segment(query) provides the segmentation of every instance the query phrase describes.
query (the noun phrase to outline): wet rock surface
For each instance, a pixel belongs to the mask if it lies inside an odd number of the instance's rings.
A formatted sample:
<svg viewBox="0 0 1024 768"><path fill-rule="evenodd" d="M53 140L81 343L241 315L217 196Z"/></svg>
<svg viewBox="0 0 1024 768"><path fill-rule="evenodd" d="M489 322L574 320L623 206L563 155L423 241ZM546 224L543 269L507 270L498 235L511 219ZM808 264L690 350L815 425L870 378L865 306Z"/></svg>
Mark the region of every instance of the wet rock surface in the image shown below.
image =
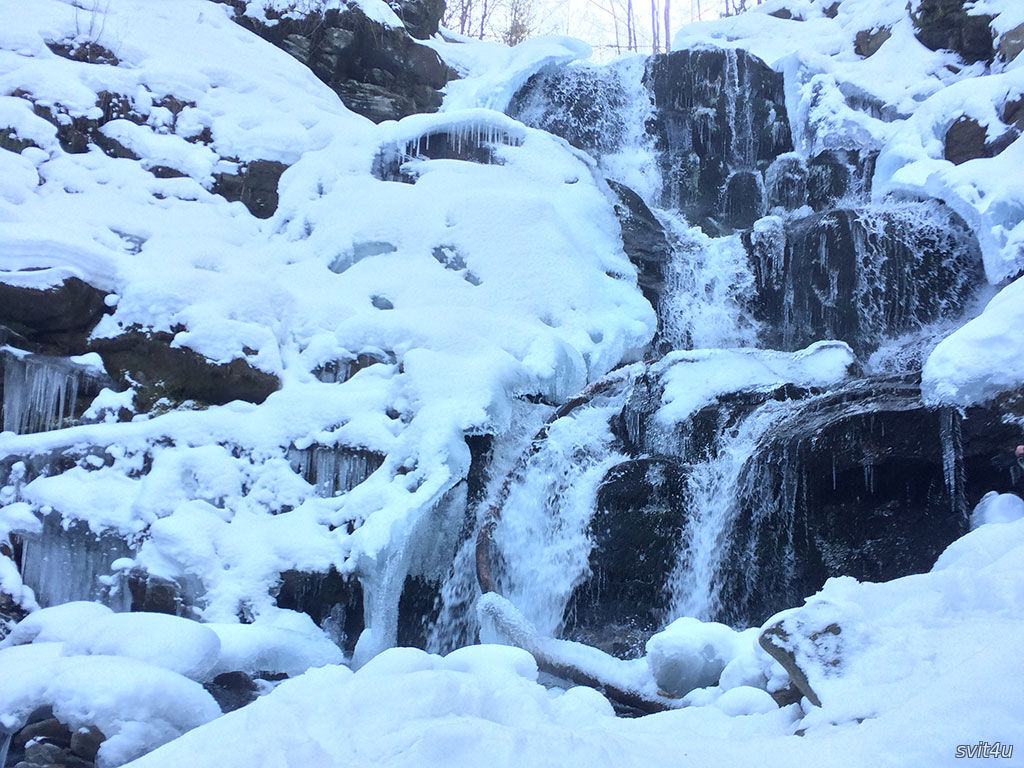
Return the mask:
<svg viewBox="0 0 1024 768"><path fill-rule="evenodd" d="M686 517L686 471L680 463L668 457L652 457L632 460L613 467L606 475L598 492L596 510L590 524L593 547L590 557L590 577L576 589L566 610L565 635L571 639L577 639L622 657L642 655L644 641L660 624L667 597L663 589L678 557L679 544Z"/></svg>
<svg viewBox="0 0 1024 768"><path fill-rule="evenodd" d="M979 247L973 234L959 216L937 203L906 204L900 207L838 210L774 224L744 235L758 289L750 310L763 324L762 342L768 348L795 350L821 338L845 340L859 355L872 351L886 336L898 336L939 318L959 316L983 280Z"/></svg>

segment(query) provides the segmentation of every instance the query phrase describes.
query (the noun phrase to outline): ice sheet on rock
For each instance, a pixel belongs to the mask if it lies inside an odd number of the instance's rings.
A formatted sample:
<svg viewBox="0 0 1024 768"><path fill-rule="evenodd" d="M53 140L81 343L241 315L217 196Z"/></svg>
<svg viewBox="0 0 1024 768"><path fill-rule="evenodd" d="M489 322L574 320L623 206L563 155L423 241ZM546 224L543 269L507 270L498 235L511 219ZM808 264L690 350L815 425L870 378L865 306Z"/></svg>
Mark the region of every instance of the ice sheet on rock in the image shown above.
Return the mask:
<svg viewBox="0 0 1024 768"><path fill-rule="evenodd" d="M133 551L124 538L112 532L97 533L81 520L60 520L57 514L51 513L43 517L42 524L37 531L21 532L22 546L20 569L25 585L31 588L39 604L45 607L55 606L72 601L95 600L103 602L115 610L128 610L131 605L131 597L120 576L114 573L113 564L119 559L132 556Z"/></svg>
<svg viewBox="0 0 1024 768"><path fill-rule="evenodd" d="M0 649L0 668L5 669L4 685L0 687L0 727L18 729L36 708L49 705L57 718L73 729L95 725L107 738L100 748L96 763L99 768L113 768L133 759L220 715L220 709L213 699L199 684L166 669L149 665L137 660L111 656L61 657L61 643L41 643Z"/></svg>
<svg viewBox="0 0 1024 768"><path fill-rule="evenodd" d="M1018 279L1000 291L986 307L982 314L954 332L938 344L927 359L922 372L922 393L926 403L932 405L947 404L965 406L987 402L1001 393L1014 391L1024 383L1024 358L1020 351L1024 346L1024 279Z"/></svg>
<svg viewBox="0 0 1024 768"><path fill-rule="evenodd" d="M816 342L799 352L789 353L766 350L695 350L669 353L657 366L661 371L665 386L658 418L665 423L675 423L685 418L702 406L712 403L718 395L749 389L768 389L789 383L807 387L835 384L847 377L856 359L848 345L837 341Z"/></svg>
<svg viewBox="0 0 1024 768"><path fill-rule="evenodd" d="M81 625L71 637L65 638L63 653L68 656L89 655L118 656L137 659L157 667L162 667L199 682L209 679L220 655L220 641L217 633L207 626L191 620L159 613L133 612L99 616Z"/></svg>

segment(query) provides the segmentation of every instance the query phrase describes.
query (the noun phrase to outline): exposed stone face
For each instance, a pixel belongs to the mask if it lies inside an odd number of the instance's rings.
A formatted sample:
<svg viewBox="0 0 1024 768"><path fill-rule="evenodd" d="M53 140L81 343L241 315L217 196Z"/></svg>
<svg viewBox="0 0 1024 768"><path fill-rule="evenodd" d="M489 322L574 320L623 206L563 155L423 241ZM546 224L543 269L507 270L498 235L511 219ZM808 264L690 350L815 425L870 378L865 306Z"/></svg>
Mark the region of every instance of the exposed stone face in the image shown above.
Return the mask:
<svg viewBox="0 0 1024 768"><path fill-rule="evenodd" d="M855 37L854 48L855 52L860 56L866 58L871 56L878 51L881 46L891 37L891 29L887 27L872 29L859 31Z"/></svg>
<svg viewBox="0 0 1024 768"><path fill-rule="evenodd" d="M270 26L241 13L238 4L232 3L236 8L236 22L292 55L304 64L322 81L336 92L348 108L377 122L399 119L411 114L436 111L442 102L439 91L454 75L432 49L420 44L403 29L386 27L370 20L356 7L313 14L301 19L279 18ZM412 23L411 33L427 36L436 30L437 0L423 0L407 4L405 10Z"/></svg>
<svg viewBox="0 0 1024 768"><path fill-rule="evenodd" d="M5 326L38 349L66 355L80 354L86 351L88 335L107 310L105 303L106 293L75 277L70 277L51 289L41 290L0 283L0 325Z"/></svg>
<svg viewBox="0 0 1024 768"><path fill-rule="evenodd" d="M968 227L954 212L934 203L906 204L905 208L836 210L784 223L777 238L759 238L755 232L744 235L756 281L757 295L750 310L763 325L762 342L769 348L795 350L822 338L847 341L859 355L873 350L882 338L896 336L937 318L958 315L983 280L979 247Z"/></svg>
<svg viewBox="0 0 1024 768"><path fill-rule="evenodd" d="M107 372L123 386L136 385L137 397L136 406L141 412L163 397L177 403L190 400L218 406L237 399L260 404L281 385L276 376L252 367L242 358L218 365L188 348L172 348L173 334L165 332L146 332L136 329L116 337L95 340L92 347L101 355Z"/></svg>
<svg viewBox="0 0 1024 768"><path fill-rule="evenodd" d="M722 562L732 564L721 574L720 615L715 618L732 623L758 624L775 612L815 592L830 576L851 575L860 580L885 581L910 573L928 571L944 548L968 529L958 415L925 409L913 380L865 381L827 395L807 400L772 431L744 467L739 514L727 536L729 544ZM944 464L951 455L956 467Z"/></svg>
<svg viewBox="0 0 1024 768"><path fill-rule="evenodd" d="M277 597L278 607L306 613L338 643L347 654L351 654L364 627L363 602L363 592L361 583L355 577L344 577L332 568L327 573L307 573L296 571L282 572Z"/></svg>
<svg viewBox="0 0 1024 768"><path fill-rule="evenodd" d="M230 201L241 201L255 217L265 219L271 217L278 207L278 183L281 176L288 166L276 161L257 160L240 165L238 174L217 174L212 191Z"/></svg>
<svg viewBox="0 0 1024 768"><path fill-rule="evenodd" d="M754 181L777 156L793 149L784 105L783 78L760 60L743 51L719 50L685 50L651 57L644 82L652 93L657 117L648 124L660 154L663 180L662 206L680 209L690 221L715 234L718 225L743 226L757 218L754 209L763 204L754 190L762 184ZM747 174L730 195L728 187L737 172Z"/></svg>
<svg viewBox="0 0 1024 768"><path fill-rule="evenodd" d="M671 248L664 229L651 210L635 192L624 185L609 180L609 185L616 194L619 201L614 208L620 224L624 251L638 270L638 284L645 297L655 308L663 291L666 265L671 257Z"/></svg>
<svg viewBox="0 0 1024 768"><path fill-rule="evenodd" d="M1006 63L1015 60L1024 50L1024 23L1007 32L999 38L997 49L1000 56Z"/></svg>
<svg viewBox="0 0 1024 768"><path fill-rule="evenodd" d="M955 51L968 63L982 61L991 62L994 56L993 36L990 25L993 17L986 15L968 15L965 0L921 0L912 15L917 39L931 50L947 49Z"/></svg>
<svg viewBox="0 0 1024 768"><path fill-rule="evenodd" d="M234 711L258 699L258 689L254 680L247 673L239 671L218 674L212 681L205 683L203 687L211 694L223 713Z"/></svg>
<svg viewBox="0 0 1024 768"><path fill-rule="evenodd" d="M591 577L576 589L566 610L566 636L593 644L611 653L625 657L640 655L647 637L660 626L666 598L663 588L676 562L686 514L686 471L680 463L670 457L652 457L628 461L609 470L598 492L596 511L589 525L594 544L590 557Z"/></svg>

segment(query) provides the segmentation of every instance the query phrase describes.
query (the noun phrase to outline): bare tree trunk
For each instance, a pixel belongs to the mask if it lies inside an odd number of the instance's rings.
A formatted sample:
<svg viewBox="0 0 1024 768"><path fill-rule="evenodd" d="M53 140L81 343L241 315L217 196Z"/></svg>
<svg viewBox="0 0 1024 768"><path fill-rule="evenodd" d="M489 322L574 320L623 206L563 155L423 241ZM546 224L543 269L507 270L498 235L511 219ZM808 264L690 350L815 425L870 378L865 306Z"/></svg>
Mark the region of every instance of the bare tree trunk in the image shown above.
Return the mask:
<svg viewBox="0 0 1024 768"><path fill-rule="evenodd" d="M672 43L670 20L671 0L664 0L664 49L666 53L670 52Z"/></svg>
<svg viewBox="0 0 1024 768"><path fill-rule="evenodd" d="M621 48L618 17L616 11L615 0L610 0L610 10L612 17L615 36L615 46L617 54L621 54Z"/></svg>
<svg viewBox="0 0 1024 768"><path fill-rule="evenodd" d="M657 0L651 0L651 13L652 35L652 54L658 54L660 47L659 32L660 28L660 24L657 4Z"/></svg>

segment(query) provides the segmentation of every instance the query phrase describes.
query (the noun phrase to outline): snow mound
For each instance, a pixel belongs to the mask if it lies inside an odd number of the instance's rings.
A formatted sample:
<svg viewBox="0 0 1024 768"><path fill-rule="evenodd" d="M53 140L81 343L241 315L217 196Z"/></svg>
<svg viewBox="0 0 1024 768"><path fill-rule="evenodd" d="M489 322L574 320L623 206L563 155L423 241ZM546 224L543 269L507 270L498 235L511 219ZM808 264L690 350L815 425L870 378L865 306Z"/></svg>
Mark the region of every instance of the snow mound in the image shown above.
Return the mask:
<svg viewBox="0 0 1024 768"><path fill-rule="evenodd" d="M342 663L343 656L339 648L325 636L314 624L309 631L299 631L282 627L253 624L210 624L205 626L214 631L220 640L220 655L212 674L234 671L243 671L251 674L264 673L296 676L310 668Z"/></svg>
<svg viewBox="0 0 1024 768"><path fill-rule="evenodd" d="M0 668L4 669L4 683L0 688L0 726L15 731L35 708L46 705L53 707L54 716L72 728L96 726L107 738L100 748L96 764L100 768L118 766L175 738L186 731L209 722L222 713L215 701L199 684L171 671L132 659L103 656L62 657L60 644L42 643L0 649Z"/></svg>
<svg viewBox="0 0 1024 768"><path fill-rule="evenodd" d="M660 689L674 696L682 696L697 688L712 686L718 683L724 669L739 653L744 644L740 633L725 625L685 617L676 620L663 630L652 636L646 643L646 658L652 674Z"/></svg>
<svg viewBox="0 0 1024 768"><path fill-rule="evenodd" d="M971 529L973 530L983 525L1011 523L1024 519L1024 501L1018 495L1010 493L999 494L993 491L984 495L972 512L970 518Z"/></svg>
<svg viewBox="0 0 1024 768"><path fill-rule="evenodd" d="M877 585L834 578L801 609L806 626L838 621L842 633L837 665L808 674L820 690L823 707L777 707L764 689L777 668L753 643L738 649L749 664L763 670L759 686L746 683L715 691L685 708L639 719L609 718L607 704L594 691L547 691L532 680L535 668L521 650L483 646L461 650L444 658L413 649L389 649L355 674L341 667L325 667L286 682L250 706L196 730L132 764L136 768L182 764L223 768L248 765L390 766L561 766L580 763L597 768L626 768L678 762L681 749L693 763L711 766L807 766L816 768L868 764L886 749L898 751L900 766L950 765L957 745L982 739L1012 744L1024 727L1024 693L1009 661L1024 653L1024 594L1018 576L1024 563L1024 520L1002 526L984 526L955 542L943 557L962 555L942 569Z"/></svg>
<svg viewBox="0 0 1024 768"><path fill-rule="evenodd" d="M1014 391L1024 385L1024 313L1024 279L1018 279L1000 291L988 304L982 314L954 332L938 344L929 356L922 371L922 390L926 403L933 405L946 404L964 406L985 403L1000 394Z"/></svg>
<svg viewBox="0 0 1024 768"><path fill-rule="evenodd" d="M795 353L751 349L682 351L669 353L655 368L663 371L664 390L657 418L667 424L681 421L703 406L713 403L717 396L746 389L771 389L788 383L806 387L835 384L847 377L856 359L848 344L836 341L821 341Z"/></svg>
<svg viewBox="0 0 1024 768"><path fill-rule="evenodd" d="M83 627L113 615L111 609L99 603L86 601L77 601L41 609L33 612L19 622L7 637L0 643L0 647L14 646L30 643L56 643L70 640L81 632Z"/></svg>
<svg viewBox="0 0 1024 768"><path fill-rule="evenodd" d="M64 654L69 655L106 655L133 658L201 682L209 678L220 654L220 641L217 633L198 622L166 614L137 612L112 614L97 617L77 628L73 635L65 638Z"/></svg>

